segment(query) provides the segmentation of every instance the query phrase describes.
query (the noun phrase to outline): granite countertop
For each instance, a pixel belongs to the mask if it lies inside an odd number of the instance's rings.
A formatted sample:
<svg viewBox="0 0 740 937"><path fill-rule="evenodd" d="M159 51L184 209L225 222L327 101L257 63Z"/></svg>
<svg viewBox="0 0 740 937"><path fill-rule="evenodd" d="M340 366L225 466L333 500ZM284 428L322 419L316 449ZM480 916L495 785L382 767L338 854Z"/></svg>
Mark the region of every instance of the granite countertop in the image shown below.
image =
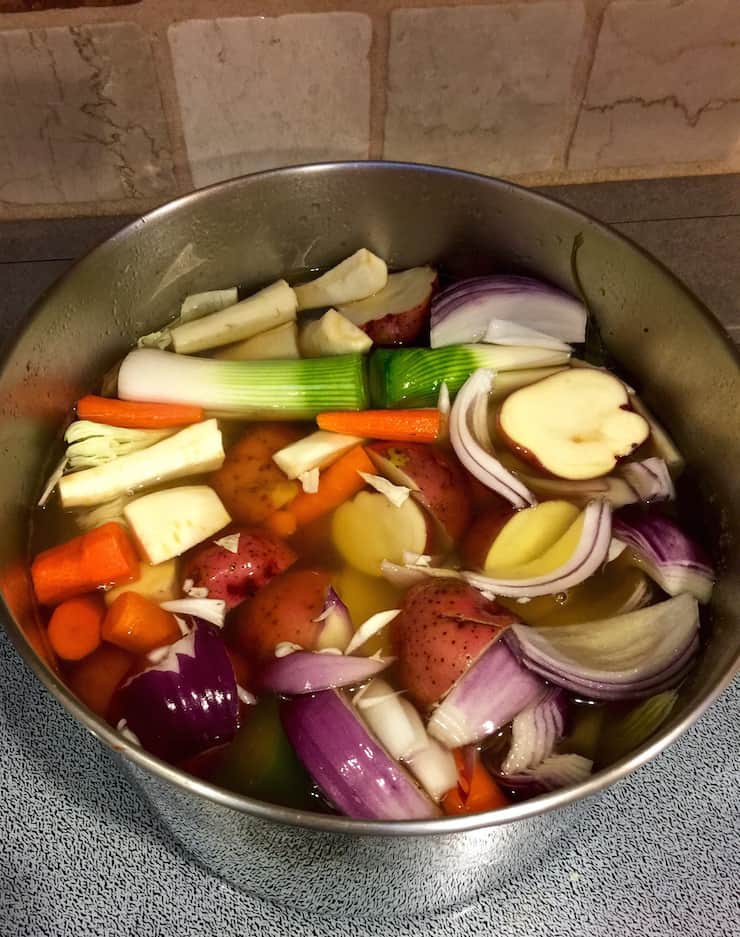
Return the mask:
<svg viewBox="0 0 740 937"><path fill-rule="evenodd" d="M4 633L0 632L0 733L2 777L0 788L0 937L80 937L129 935L165 937L201 934L309 937L391 937L399 934L432 937L496 934L506 937L605 937L614 933L624 937L722 937L740 932L740 825L738 787L740 762L739 679L688 733L654 761L590 802L575 826L537 864L471 904L424 918L366 921L313 917L239 893L189 860L120 773L111 755L55 702L27 670ZM51 225L46 250L40 247L38 223L0 229L0 291L7 303L0 317L0 339L15 328L26 305L92 241L116 227L115 219ZM697 223L706 230L709 220L698 211L684 238L675 224L691 218L608 218L653 250L690 281L707 277L706 296L731 328L737 322L737 270L719 283L711 274L718 246L729 256L737 251L737 214L717 214L715 236L704 258L680 250ZM582 187L581 197L603 205L603 191L593 193ZM634 197L634 205L646 205L644 190ZM622 188L617 203L623 206L630 190Z"/></svg>

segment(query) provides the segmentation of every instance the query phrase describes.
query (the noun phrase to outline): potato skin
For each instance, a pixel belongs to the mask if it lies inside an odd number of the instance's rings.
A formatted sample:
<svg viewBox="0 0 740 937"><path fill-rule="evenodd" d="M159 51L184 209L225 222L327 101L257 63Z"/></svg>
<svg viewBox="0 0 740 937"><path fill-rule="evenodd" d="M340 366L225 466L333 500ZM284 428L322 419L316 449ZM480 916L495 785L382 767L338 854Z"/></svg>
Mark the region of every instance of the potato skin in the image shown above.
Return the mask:
<svg viewBox="0 0 740 937"><path fill-rule="evenodd" d="M240 606L236 612L235 639L237 646L250 658L263 663L274 655L275 646L282 642L293 642L309 650L314 649L323 624L315 620L323 610L326 594L331 581L330 574L326 571L311 569L297 569L287 571L273 578L268 584L258 591L252 600Z"/></svg>
<svg viewBox="0 0 740 937"><path fill-rule="evenodd" d="M236 554L211 540L199 545L187 555L183 570L182 581L192 580L195 587L208 588L208 598L224 599L227 609L234 608L253 595L274 577L292 565L298 559L295 551L271 532L258 529L229 528L220 535L239 534Z"/></svg>
<svg viewBox="0 0 740 937"><path fill-rule="evenodd" d="M389 314L379 319L372 320L360 326L373 341L375 345L387 347L394 346L410 345L417 341L428 326L430 316L431 294L429 299L415 307L400 313Z"/></svg>
<svg viewBox="0 0 740 937"><path fill-rule="evenodd" d="M518 619L463 581L451 578L426 580L411 587L404 598L401 613L389 626L392 648L396 656L400 684L407 689L409 697L424 710L443 697L501 630Z"/></svg>
<svg viewBox="0 0 740 937"><path fill-rule="evenodd" d="M375 464L379 472L395 483L410 487L419 503L426 508L451 542L457 542L469 524L471 512L471 501L466 477L454 456L434 445L419 443L376 442L366 446L366 450Z"/></svg>
<svg viewBox="0 0 740 937"><path fill-rule="evenodd" d="M254 525L262 524L270 514L286 505L300 492L300 486L297 482L288 480L285 475L272 460L273 453L307 435L305 429L290 423L268 422L248 428L244 433L228 450L222 467L209 477L209 482L221 499L232 518L237 524Z"/></svg>

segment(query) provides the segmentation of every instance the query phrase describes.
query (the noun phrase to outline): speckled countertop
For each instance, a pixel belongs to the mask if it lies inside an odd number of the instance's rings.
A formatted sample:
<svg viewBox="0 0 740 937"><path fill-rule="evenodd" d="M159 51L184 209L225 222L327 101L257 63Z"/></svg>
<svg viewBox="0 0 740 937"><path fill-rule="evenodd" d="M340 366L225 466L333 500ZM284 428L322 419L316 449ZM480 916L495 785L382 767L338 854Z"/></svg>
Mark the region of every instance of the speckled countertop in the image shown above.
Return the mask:
<svg viewBox="0 0 740 937"><path fill-rule="evenodd" d="M464 937L493 934L499 937L710 937L740 933L740 680L735 683L692 729L659 758L592 801L550 852L520 875L469 904L427 918L363 921L310 916L236 892L192 862L162 827L120 773L111 755L57 704L26 669L5 635L0 634L0 937L134 937L186 937L203 934L285 937ZM579 187L577 202L642 242L690 282L736 334L740 277L734 258L740 241L738 183L737 176L720 184L653 184L649 187ZM115 218L88 222L0 226L0 339L16 326L26 305L92 242L117 227ZM704 258L696 243L712 243Z"/></svg>

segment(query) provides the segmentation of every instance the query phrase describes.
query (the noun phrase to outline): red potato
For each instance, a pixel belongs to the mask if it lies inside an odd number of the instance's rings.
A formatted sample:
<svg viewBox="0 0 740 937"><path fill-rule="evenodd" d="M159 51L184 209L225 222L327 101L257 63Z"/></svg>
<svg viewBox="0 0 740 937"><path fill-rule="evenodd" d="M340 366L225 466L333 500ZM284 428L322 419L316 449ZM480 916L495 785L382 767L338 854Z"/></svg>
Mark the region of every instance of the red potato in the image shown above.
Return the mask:
<svg viewBox="0 0 740 937"><path fill-rule="evenodd" d="M437 273L432 267L416 267L388 276L386 287L364 300L337 306L337 311L366 332L376 345L387 346L410 344L417 340L428 324L432 297L437 287Z"/></svg>
<svg viewBox="0 0 740 937"><path fill-rule="evenodd" d="M460 579L430 579L412 586L406 594L400 615L390 624L390 639L397 662L400 683L407 689L409 697L422 708L427 708L443 697L501 630L518 619Z"/></svg>
<svg viewBox="0 0 740 937"><path fill-rule="evenodd" d="M466 568L475 569L485 569L485 561L494 540L508 521L515 513L511 505L502 498L494 495L499 503L490 506L480 514L468 530L461 544L461 555Z"/></svg>
<svg viewBox="0 0 740 937"><path fill-rule="evenodd" d="M209 481L234 521L246 525L260 525L272 514L289 503L301 490L298 482L289 480L273 461L272 456L277 451L305 436L305 428L289 423L272 422L258 424L247 429L234 444L228 447L225 460L221 468L209 476Z"/></svg>
<svg viewBox="0 0 740 937"><path fill-rule="evenodd" d="M449 549L460 537L468 525L471 513L471 502L466 480L461 468L455 459L438 447L430 444L377 442L365 447L378 472L396 484L411 488L414 497L430 514L442 535L441 549Z"/></svg>
<svg viewBox="0 0 740 937"><path fill-rule="evenodd" d="M195 587L208 589L208 598L224 599L227 609L234 608L253 595L275 576L284 571L296 561L297 555L294 550L272 533L261 529L229 528L219 534L217 538L202 543L187 555L182 575L182 583L190 579ZM230 545L237 547L235 551L217 542L229 537Z"/></svg>
<svg viewBox="0 0 740 937"><path fill-rule="evenodd" d="M276 645L282 642L293 642L307 649L315 649L324 622L314 620L322 613L331 578L329 572L307 569L287 571L275 577L255 595L251 601L240 606L236 613L235 639L238 647L249 657L257 661L265 661L273 656Z"/></svg>

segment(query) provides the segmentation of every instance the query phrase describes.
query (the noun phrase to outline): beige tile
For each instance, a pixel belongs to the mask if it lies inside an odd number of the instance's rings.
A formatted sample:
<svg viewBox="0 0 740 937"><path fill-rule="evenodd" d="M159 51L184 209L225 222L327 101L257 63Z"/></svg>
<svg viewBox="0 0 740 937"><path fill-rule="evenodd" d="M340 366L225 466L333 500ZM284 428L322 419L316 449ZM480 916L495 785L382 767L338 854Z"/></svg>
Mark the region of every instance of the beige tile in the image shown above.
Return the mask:
<svg viewBox="0 0 740 937"><path fill-rule="evenodd" d="M188 154L196 186L262 169L317 160L367 157L369 134L369 52L372 30L368 16L353 13L316 14L186 21L170 27L169 34Z"/></svg>
<svg viewBox="0 0 740 937"><path fill-rule="evenodd" d="M573 169L638 167L682 164L689 170L692 164L711 162L719 169L740 169L740 0L617 0L606 9L595 57L568 164Z"/></svg>
<svg viewBox="0 0 740 937"><path fill-rule="evenodd" d="M18 205L83 202L164 196L175 188L169 144L148 38L136 24L113 23L100 25L0 32L0 202Z"/></svg>
<svg viewBox="0 0 740 937"><path fill-rule="evenodd" d="M385 158L410 159L493 173L511 174L550 170L561 164L568 135L567 112L584 23L583 7L579 0L528 4L516 3L469 7L397 10L392 14L385 147Z"/></svg>

